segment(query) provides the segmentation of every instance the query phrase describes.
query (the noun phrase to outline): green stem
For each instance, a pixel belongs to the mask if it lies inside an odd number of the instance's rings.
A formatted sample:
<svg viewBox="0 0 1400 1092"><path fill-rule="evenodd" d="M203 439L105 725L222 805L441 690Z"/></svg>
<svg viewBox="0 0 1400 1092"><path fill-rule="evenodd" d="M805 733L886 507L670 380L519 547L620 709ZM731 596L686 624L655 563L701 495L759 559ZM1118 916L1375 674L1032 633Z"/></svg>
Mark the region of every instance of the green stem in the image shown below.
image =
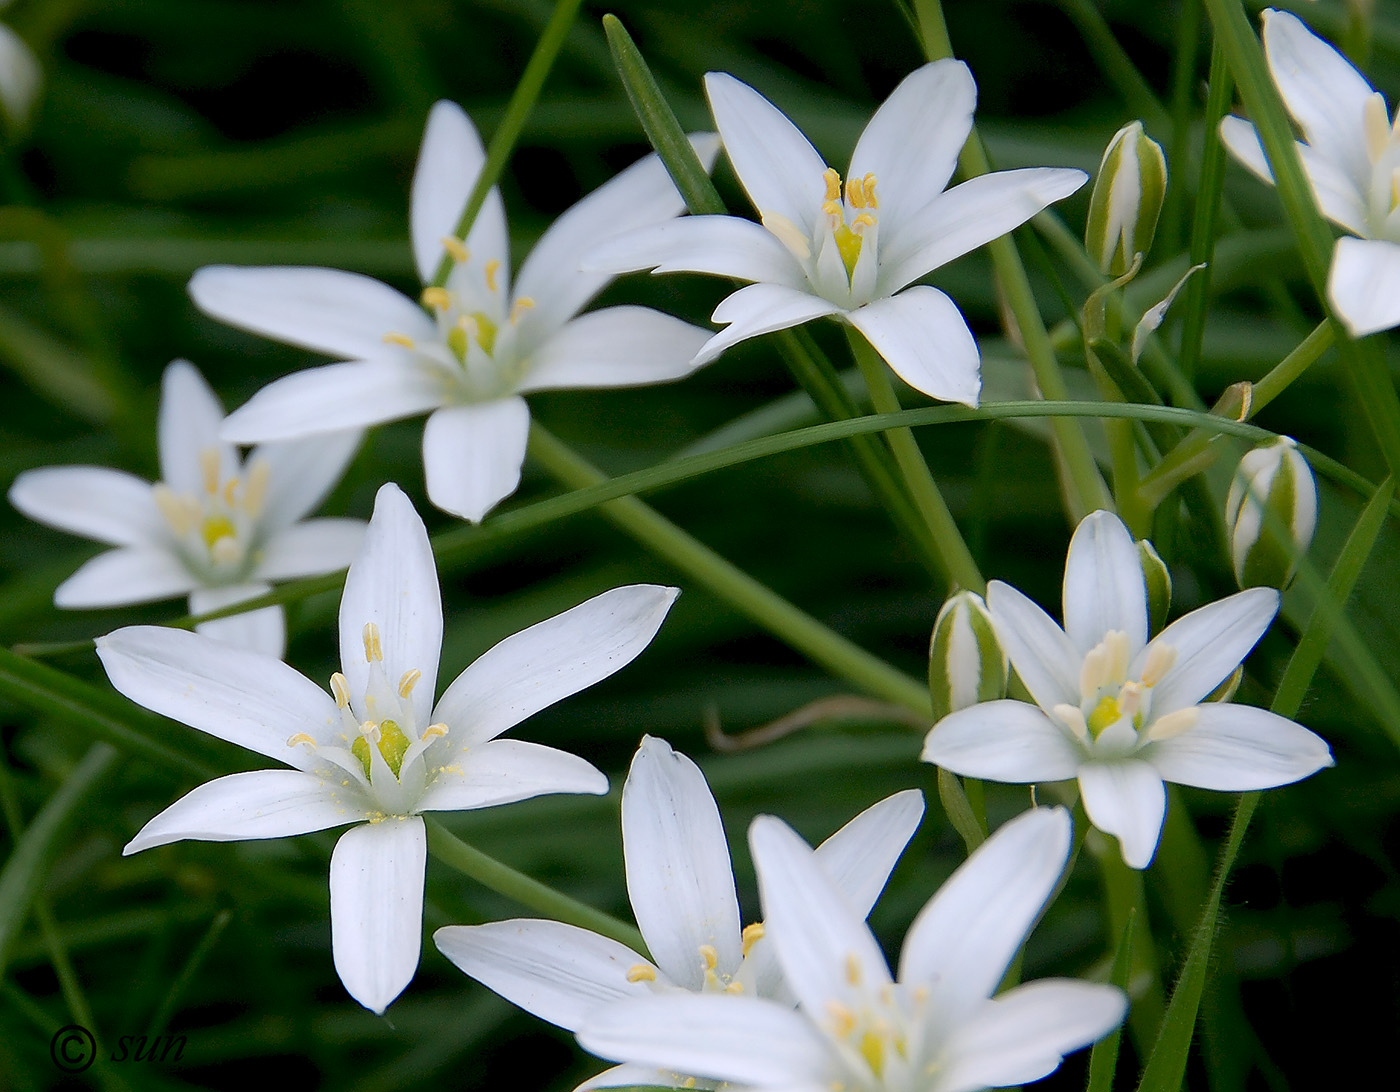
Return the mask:
<svg viewBox="0 0 1400 1092"><path fill-rule="evenodd" d="M1159 254L1174 254L1179 250L1182 226L1189 200L1185 179L1191 162L1197 59L1201 34L1202 13L1200 0L1187 0L1180 7L1175 29L1169 110L1171 119L1171 142L1168 156L1169 170L1168 189L1157 236Z"/></svg>
<svg viewBox="0 0 1400 1092"><path fill-rule="evenodd" d="M832 631L708 548L634 496L605 502L601 509L608 518L648 548L814 662L872 695L926 715L932 711L927 685L908 676ZM602 484L607 477L536 423L531 424L529 454L553 477L573 489Z"/></svg>
<svg viewBox="0 0 1400 1092"><path fill-rule="evenodd" d="M436 819L425 818L429 849L434 857L486 887L552 919L592 931L621 943L643 956L649 955L643 938L635 927L572 898L514 869L477 849L454 835Z"/></svg>
<svg viewBox="0 0 1400 1092"><path fill-rule="evenodd" d="M1143 873L1126 865L1116 840L1102 839L1101 852L1097 852L1110 935L1121 935L1130 920L1134 922L1130 981L1147 983L1133 997L1129 1021L1134 1040L1141 1050L1156 1037L1166 1007L1157 958L1147 914Z"/></svg>

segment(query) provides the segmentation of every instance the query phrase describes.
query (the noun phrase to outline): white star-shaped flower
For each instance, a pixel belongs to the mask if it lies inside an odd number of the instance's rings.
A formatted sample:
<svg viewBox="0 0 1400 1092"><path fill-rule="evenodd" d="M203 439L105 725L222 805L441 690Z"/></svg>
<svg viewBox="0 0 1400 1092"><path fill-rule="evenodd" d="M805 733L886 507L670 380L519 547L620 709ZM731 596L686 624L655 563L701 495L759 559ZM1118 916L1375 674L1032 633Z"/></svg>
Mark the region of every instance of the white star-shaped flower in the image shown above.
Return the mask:
<svg viewBox="0 0 1400 1092"><path fill-rule="evenodd" d="M1024 594L998 580L989 584L987 600L998 634L1017 673L1037 704L1008 700L985 702L945 716L928 734L921 758L962 775L1012 783L1050 782L1076 778L1088 816L1098 828L1119 838L1126 863L1145 869L1155 854L1166 806L1165 781L1226 792L1256 790L1292 783L1333 763L1327 742L1298 724L1261 708L1203 700L1232 672L1259 640L1279 609L1278 591L1254 587L1188 613L1149 641L1146 586L1135 543L1121 520L1102 510L1082 520L1070 543L1063 588L1064 630Z"/></svg>
<svg viewBox="0 0 1400 1092"><path fill-rule="evenodd" d="M435 944L460 969L523 1008L567 1030L577 1031L592 1014L608 1003L688 992L767 997L792 1002L760 923L742 929L728 847L717 806L697 765L661 740L647 736L637 752L623 790L622 827L628 891L636 919L652 957L648 960L624 945L575 926L544 920L509 920L478 926L451 926L436 931ZM908 789L871 806L825 841L816 851L817 859L861 915L868 914L924 812L921 793ZM587 1082L587 1087L683 1083L685 1078L625 1064Z"/></svg>
<svg viewBox="0 0 1400 1092"><path fill-rule="evenodd" d="M998 984L1052 892L1069 855L1071 823L1064 809L1036 809L1004 825L957 870L914 920L903 947L897 979L892 977L879 946L859 913L796 833L774 817L760 816L749 830L768 932L786 980L798 999L798 1009L760 998L677 995L607 1006L586 1022L578 1039L590 1051L638 1065L660 1066L766 1090L847 1090L851 1092L963 1092L1029 1082L1054 1071L1064 1054L1098 1039L1123 1019L1127 1001L1117 988L1054 978L1018 986L994 997Z"/></svg>
<svg viewBox="0 0 1400 1092"><path fill-rule="evenodd" d="M293 374L266 387L230 417L224 435L238 443L287 438L347 427L373 425L428 412L422 452L428 495L436 507L475 522L517 487L526 448L530 413L522 394L543 390L631 386L671 381L689 374L705 331L646 307L618 306L577 314L611 277L581 270L581 256L620 232L673 218L685 207L658 158L647 157L572 207L545 232L511 284L507 226L499 193L493 188L465 241L453 234L486 157L472 123L456 104L440 101L431 111L413 183L410 221L415 264L424 285L430 285L442 260L452 263L445 287L425 287L420 304L368 276L330 269L208 267L197 271L188 288L195 303L213 318L344 361ZM709 135L694 138L703 159L712 160L718 143Z"/></svg>
<svg viewBox="0 0 1400 1092"><path fill-rule="evenodd" d="M183 839L224 841L288 836L355 823L337 842L330 867L332 949L337 972L352 997L380 1013L410 981L419 957L426 850L422 812L482 808L555 792L605 793L607 778L583 759L546 746L496 737L539 710L608 676L634 659L651 641L678 591L672 588L640 584L614 589L500 642L463 671L434 705L443 622L434 558L422 522L396 485L381 487L362 551L351 566L340 605L341 672L331 676L330 693L279 660L217 644L196 634L155 627L129 627L98 640L98 652L114 687L142 706L290 765L293 769L237 773L200 786L149 821L124 850L128 854Z"/></svg>
<svg viewBox="0 0 1400 1092"><path fill-rule="evenodd" d="M11 504L39 522L117 547L90 560L56 590L55 604L62 608L101 608L150 602L187 594L191 613L200 614L270 592L270 582L330 572L347 566L360 547L366 523L357 519L303 519L336 484L358 445L361 433L353 430L254 448L245 459L218 435L224 419L222 406L199 372L186 361L175 361L165 369L158 423L158 447L162 480L154 486L128 473L103 467L73 466L36 469L19 474L8 493ZM225 642L281 658L286 644L283 608L271 607L201 624L198 631Z"/></svg>
<svg viewBox="0 0 1400 1092"><path fill-rule="evenodd" d="M1314 196L1323 215L1352 235L1336 241L1328 282L1328 296L1334 310L1353 336L1360 337L1400 325L1400 116L1393 123L1384 100L1346 58L1290 13L1269 9L1262 12L1264 49L1273 81L1306 140L1296 144ZM1254 126L1234 116L1222 119L1220 135L1227 148L1258 177L1271 184L1274 180Z"/></svg>
<svg viewBox="0 0 1400 1092"><path fill-rule="evenodd" d="M1040 168L991 173L944 191L971 128L977 88L964 63L943 60L924 65L906 78L875 113L857 144L844 183L795 126L763 96L728 74L709 73L704 84L727 155L760 217L762 225L733 216L690 216L620 237L592 253L589 264L615 272L654 268L657 272L696 271L753 281L720 302L712 320L728 325L701 348L697 363L709 362L734 343L825 316L836 316L856 327L905 382L934 398L976 405L980 390L980 357L975 340L953 301L931 286L906 287L934 269L1019 226L1049 204L1075 192L1088 177L1080 170Z"/></svg>

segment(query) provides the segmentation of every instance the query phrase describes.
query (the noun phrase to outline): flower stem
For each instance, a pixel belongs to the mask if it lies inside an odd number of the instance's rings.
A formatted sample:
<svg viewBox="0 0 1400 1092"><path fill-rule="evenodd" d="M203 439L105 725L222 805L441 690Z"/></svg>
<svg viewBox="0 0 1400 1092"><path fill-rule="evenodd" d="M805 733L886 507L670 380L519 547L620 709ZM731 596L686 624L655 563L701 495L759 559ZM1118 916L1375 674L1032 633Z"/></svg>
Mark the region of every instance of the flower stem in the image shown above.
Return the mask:
<svg viewBox="0 0 1400 1092"><path fill-rule="evenodd" d="M829 671L873 695L925 715L931 714L931 703L926 684L912 678L848 641L727 561L635 497L622 497L600 505L603 513L627 533L767 630ZM532 422L528 452L553 478L576 490L605 482L607 477L536 422Z"/></svg>
<svg viewBox="0 0 1400 1092"><path fill-rule="evenodd" d="M1146 988L1134 996L1129 1018L1133 1038L1140 1051L1153 1041L1160 1027L1166 1003L1156 954L1147 914L1143 873L1129 867L1124 861L1117 842L1111 838L1096 839L1093 847L1099 863L1110 936L1121 936L1130 918L1134 921L1130 982L1147 982Z"/></svg>

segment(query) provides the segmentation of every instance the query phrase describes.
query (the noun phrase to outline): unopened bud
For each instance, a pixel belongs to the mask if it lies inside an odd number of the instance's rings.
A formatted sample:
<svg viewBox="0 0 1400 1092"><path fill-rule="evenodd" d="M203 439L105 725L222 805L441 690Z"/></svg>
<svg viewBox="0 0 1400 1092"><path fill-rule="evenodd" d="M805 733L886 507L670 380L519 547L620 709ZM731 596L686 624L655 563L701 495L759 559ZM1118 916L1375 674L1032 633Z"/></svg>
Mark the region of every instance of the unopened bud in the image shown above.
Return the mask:
<svg viewBox="0 0 1400 1092"><path fill-rule="evenodd" d="M1206 697L1204 701L1208 702L1227 703L1232 701L1242 681L1244 671L1242 663L1236 667L1227 678L1220 683Z"/></svg>
<svg viewBox="0 0 1400 1092"><path fill-rule="evenodd" d="M1239 465L1227 499L1226 520L1234 572L1241 587L1264 586L1282 588L1291 580L1300 559L1310 545L1316 523L1318 498L1316 484L1309 465L1291 438L1281 437L1246 454Z"/></svg>
<svg viewBox="0 0 1400 1092"><path fill-rule="evenodd" d="M1090 256L1106 275L1120 276L1132 266L1135 255L1146 252L1150 247L1164 200L1167 177L1165 158L1161 147L1144 133L1141 121L1135 121L1121 128L1111 140L1103 156L1092 193L1086 226L1085 245Z"/></svg>
<svg viewBox="0 0 1400 1092"><path fill-rule="evenodd" d="M970 591L959 591L946 601L936 618L930 645L929 681L935 721L953 712L981 702L998 699L1005 695L1008 671L1007 659L994 630L986 604L980 596Z"/></svg>
<svg viewBox="0 0 1400 1092"><path fill-rule="evenodd" d="M1150 542L1144 538L1137 543L1139 558L1146 584L1150 633L1159 633L1165 625L1170 609L1173 589L1171 576L1167 566Z"/></svg>

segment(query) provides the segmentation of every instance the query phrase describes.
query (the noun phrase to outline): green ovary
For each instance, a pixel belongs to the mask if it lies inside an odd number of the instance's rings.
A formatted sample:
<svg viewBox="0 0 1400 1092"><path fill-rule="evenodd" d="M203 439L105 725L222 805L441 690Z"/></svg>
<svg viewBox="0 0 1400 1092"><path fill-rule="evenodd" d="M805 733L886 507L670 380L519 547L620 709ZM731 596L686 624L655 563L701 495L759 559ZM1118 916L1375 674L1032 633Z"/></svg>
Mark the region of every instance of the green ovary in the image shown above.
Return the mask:
<svg viewBox="0 0 1400 1092"><path fill-rule="evenodd" d="M397 724L391 720L384 720L378 724L379 736L376 744L382 756L396 778L400 775L403 758L410 745L410 741ZM351 743L351 752L361 762L367 778L371 776L371 757L369 749L370 741L368 735L361 735Z"/></svg>

